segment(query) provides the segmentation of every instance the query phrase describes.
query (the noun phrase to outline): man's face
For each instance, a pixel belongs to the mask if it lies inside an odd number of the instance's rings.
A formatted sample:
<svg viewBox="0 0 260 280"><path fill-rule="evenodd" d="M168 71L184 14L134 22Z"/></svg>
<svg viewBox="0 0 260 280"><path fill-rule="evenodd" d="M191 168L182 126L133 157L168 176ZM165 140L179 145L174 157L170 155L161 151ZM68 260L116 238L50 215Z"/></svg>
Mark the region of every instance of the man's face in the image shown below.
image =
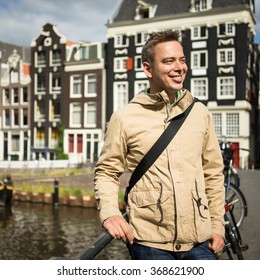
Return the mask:
<svg viewBox="0 0 260 280"><path fill-rule="evenodd" d="M152 64L144 62L144 70L148 78L150 79L151 93L161 92L163 89L169 94L175 94L179 90L183 89L183 83L185 79L188 68L186 64L182 46L179 42L175 41L168 42L160 43L155 46L154 53L154 63Z"/></svg>

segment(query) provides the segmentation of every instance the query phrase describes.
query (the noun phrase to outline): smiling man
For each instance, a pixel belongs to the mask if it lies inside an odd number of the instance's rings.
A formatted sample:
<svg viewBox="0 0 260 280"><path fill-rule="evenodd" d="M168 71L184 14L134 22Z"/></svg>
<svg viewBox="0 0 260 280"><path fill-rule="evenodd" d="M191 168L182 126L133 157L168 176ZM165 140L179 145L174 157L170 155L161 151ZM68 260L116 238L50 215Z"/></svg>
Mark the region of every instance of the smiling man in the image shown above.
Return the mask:
<svg viewBox="0 0 260 280"><path fill-rule="evenodd" d="M127 212L129 219L129 223L123 218L118 207L119 178L126 168L133 172L137 165L174 118L185 112L193 101L193 96L183 85L188 68L185 61L185 57L182 46L179 41L179 32L168 30L152 34L144 46L142 53L143 69L150 83L150 87L134 97L130 103L113 114L109 123L102 152L96 166L94 180L96 198L99 204L101 221L103 226L114 238L123 240L127 245L132 259L156 259L160 260L195 259L216 259L215 254L221 251L224 246L224 207L223 162L209 111L202 103L196 102L187 118L178 133L150 168L134 186L128 196Z"/></svg>

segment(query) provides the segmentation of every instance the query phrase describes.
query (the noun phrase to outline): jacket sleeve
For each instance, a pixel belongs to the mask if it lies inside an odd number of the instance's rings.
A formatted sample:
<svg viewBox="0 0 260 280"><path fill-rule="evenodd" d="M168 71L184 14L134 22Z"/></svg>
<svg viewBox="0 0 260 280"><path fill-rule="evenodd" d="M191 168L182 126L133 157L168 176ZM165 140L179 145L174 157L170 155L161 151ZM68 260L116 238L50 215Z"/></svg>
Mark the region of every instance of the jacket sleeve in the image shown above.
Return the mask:
<svg viewBox="0 0 260 280"><path fill-rule="evenodd" d="M126 162L125 158L127 150L127 147L125 139L125 134L123 130L122 122L119 114L115 113L111 117L105 137L103 147L98 161L95 167L94 176L94 186L95 196L100 210L100 214L101 224L106 219L111 216L116 215L121 215L118 204L118 196L120 184L119 176L124 172Z"/></svg>
<svg viewBox="0 0 260 280"><path fill-rule="evenodd" d="M208 129L205 140L202 158L204 175L205 181L205 187L206 193L208 200L212 226L212 233L216 233L224 237L224 215L225 193L224 183L223 168L223 161L220 149L210 114L208 117Z"/></svg>

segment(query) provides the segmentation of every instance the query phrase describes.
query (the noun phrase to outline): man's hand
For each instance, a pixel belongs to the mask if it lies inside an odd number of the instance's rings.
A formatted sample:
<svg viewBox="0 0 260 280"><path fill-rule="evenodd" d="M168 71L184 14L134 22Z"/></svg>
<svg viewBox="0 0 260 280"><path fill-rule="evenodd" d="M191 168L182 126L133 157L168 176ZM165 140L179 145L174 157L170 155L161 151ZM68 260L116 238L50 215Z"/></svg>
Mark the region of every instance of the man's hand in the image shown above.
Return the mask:
<svg viewBox="0 0 260 280"><path fill-rule="evenodd" d="M209 248L216 254L221 253L223 250L225 244L224 241L223 237L215 233L213 233L211 238L211 242L209 244Z"/></svg>
<svg viewBox="0 0 260 280"><path fill-rule="evenodd" d="M103 226L110 234L113 238L118 239L122 239L124 243L129 242L131 245L133 242L134 238L131 230L129 225L125 219L121 216L120 215L116 215L108 218L103 222Z"/></svg>

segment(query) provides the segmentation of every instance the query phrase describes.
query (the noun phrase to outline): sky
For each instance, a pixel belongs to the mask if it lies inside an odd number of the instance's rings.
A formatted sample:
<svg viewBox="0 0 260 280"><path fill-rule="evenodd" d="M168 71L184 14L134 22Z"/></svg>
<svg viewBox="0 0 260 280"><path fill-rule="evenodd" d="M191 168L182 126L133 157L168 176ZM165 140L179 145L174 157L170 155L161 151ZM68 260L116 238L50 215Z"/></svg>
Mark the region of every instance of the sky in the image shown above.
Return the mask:
<svg viewBox="0 0 260 280"><path fill-rule="evenodd" d="M65 36L67 40L76 42L80 41L103 42L107 42L107 29L106 24L109 19L112 19L121 1L122 0L0 0L0 41L7 42L13 44L25 46L30 46L32 40L39 36L43 25L48 22L55 25L60 33ZM256 0L256 21L257 19L255 43L260 43L260 0Z"/></svg>

